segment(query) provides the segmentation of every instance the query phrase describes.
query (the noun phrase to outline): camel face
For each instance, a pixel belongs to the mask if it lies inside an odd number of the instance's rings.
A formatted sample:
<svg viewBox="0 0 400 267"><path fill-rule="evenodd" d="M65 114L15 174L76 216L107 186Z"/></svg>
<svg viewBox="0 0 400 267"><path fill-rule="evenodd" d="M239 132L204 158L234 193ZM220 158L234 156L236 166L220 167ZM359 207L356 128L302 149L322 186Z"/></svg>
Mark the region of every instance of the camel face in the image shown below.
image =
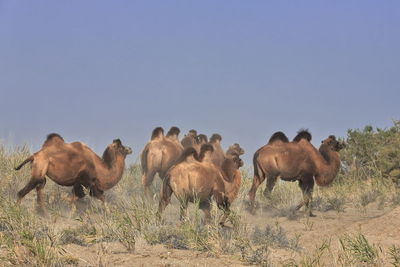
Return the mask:
<svg viewBox="0 0 400 267"><path fill-rule="evenodd" d="M121 141L119 140L121 139L115 139L111 145L111 147L121 154L125 157L133 152L132 148L131 148L127 146L123 146Z"/></svg>
<svg viewBox="0 0 400 267"><path fill-rule="evenodd" d="M245 152L243 148L237 143L234 144L230 146L229 147L226 153L227 154L234 153L240 156L241 154L242 156Z"/></svg>
<svg viewBox="0 0 400 267"><path fill-rule="evenodd" d="M325 144L329 146L332 150L337 152L344 148L345 147L344 143L342 143L336 140L336 138L333 134L326 139L321 141L322 144Z"/></svg>

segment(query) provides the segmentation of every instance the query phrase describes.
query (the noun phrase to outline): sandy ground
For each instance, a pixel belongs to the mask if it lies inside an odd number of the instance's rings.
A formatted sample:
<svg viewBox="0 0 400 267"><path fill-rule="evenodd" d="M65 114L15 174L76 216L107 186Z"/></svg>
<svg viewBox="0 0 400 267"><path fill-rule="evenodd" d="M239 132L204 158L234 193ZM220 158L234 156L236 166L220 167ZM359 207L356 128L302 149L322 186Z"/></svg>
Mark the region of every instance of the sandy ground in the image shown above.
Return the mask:
<svg viewBox="0 0 400 267"><path fill-rule="evenodd" d="M362 232L367 238L369 242L385 250L392 245L400 246L400 207L380 209L374 204L370 204L365 211L349 208L340 214L334 211L324 212L314 212L318 217L310 218L301 216L293 221L283 217L272 217L268 211L259 210L257 215L251 215L243 210L244 223L248 224L250 230L257 226L262 229L268 224L273 224L277 223L284 228L290 238L298 236L301 249L298 253L289 249L271 249L270 259L274 265L280 266L293 260L300 261L304 255L312 255L316 249L325 240L330 240L331 251L325 253L320 260L327 266L334 266L337 262L335 251L339 250L339 238L346 234L355 234ZM246 266L240 259L240 255L223 255L217 257L209 253L190 250L167 249L162 245L149 246L144 240L137 240L135 252L128 252L119 242L101 243L85 247L73 244L64 245L65 254L79 259L79 265L84 266ZM390 266L386 261L384 265Z"/></svg>

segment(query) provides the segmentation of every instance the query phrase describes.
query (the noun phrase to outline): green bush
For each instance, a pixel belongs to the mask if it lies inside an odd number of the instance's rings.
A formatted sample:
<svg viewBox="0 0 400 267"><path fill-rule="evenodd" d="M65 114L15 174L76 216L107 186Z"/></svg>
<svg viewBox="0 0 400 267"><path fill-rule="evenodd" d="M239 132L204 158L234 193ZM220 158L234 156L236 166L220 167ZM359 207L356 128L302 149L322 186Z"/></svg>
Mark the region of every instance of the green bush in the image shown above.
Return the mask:
<svg viewBox="0 0 400 267"><path fill-rule="evenodd" d="M349 129L347 133L346 146L341 153L341 157L344 168L346 172L351 174L358 178L365 179L372 177L388 177L392 179L397 183L400 181L400 121L394 121L394 126L385 129L375 128L371 126L367 126L362 129Z"/></svg>

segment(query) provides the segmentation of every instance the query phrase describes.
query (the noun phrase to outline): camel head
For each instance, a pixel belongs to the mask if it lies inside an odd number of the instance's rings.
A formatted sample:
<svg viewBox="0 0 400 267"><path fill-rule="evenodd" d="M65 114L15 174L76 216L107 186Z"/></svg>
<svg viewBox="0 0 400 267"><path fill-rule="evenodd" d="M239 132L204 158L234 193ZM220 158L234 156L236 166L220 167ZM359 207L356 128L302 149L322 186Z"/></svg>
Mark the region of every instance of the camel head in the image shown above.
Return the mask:
<svg viewBox="0 0 400 267"><path fill-rule="evenodd" d="M196 143L200 145L208 143L208 139L206 135L202 134L200 134L196 136Z"/></svg>
<svg viewBox="0 0 400 267"><path fill-rule="evenodd" d="M221 142L222 138L221 135L217 134L213 134L210 139L210 143L212 143Z"/></svg>
<svg viewBox="0 0 400 267"><path fill-rule="evenodd" d="M132 154L133 150L130 147L122 145L122 143L120 139L115 139L111 145L109 145L109 148L117 153L119 153L123 155L125 157L130 154Z"/></svg>
<svg viewBox="0 0 400 267"><path fill-rule="evenodd" d="M236 143L230 146L229 147L226 153L226 154L230 154L235 153L239 156L244 154L245 152L243 148L241 148L239 144Z"/></svg>
<svg viewBox="0 0 400 267"><path fill-rule="evenodd" d="M344 143L339 142L334 135L330 135L327 139L321 141L322 145L327 145L331 150L339 152L337 151L339 151L345 147Z"/></svg>

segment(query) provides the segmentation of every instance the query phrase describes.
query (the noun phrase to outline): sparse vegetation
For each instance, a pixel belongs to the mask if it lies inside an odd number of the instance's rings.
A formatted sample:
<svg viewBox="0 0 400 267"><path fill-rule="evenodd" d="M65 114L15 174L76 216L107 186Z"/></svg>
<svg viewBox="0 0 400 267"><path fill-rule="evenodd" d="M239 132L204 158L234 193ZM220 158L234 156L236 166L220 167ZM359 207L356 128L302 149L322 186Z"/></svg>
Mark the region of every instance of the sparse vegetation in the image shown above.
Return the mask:
<svg viewBox="0 0 400 267"><path fill-rule="evenodd" d="M106 194L109 211L105 212L99 200L86 197L80 201L77 212L70 214L70 188L63 188L48 180L45 192L45 204L49 211L47 219L36 214L35 192L31 192L19 207L15 204L17 191L29 180L29 168L24 168L19 172L12 171L14 167L30 154L28 146L10 148L0 144L0 260L4 266L21 265L44 266L86 266L112 263L112 257L150 257L152 248L165 247L168 251L158 257L164 262L170 259L169 252L180 250L193 257L216 258L227 257L233 261L262 266L348 266L385 265L400 266L400 249L397 243L381 243L377 238L358 226L357 216L365 224L368 220L387 213L400 206L400 192L395 179L385 172L383 158L394 164L397 155L390 152L389 146L397 147L399 125L397 121L394 127L386 130L365 129L348 131L347 146L343 151L344 167L330 187L314 187L313 209L317 212L317 218L306 218L304 212L295 212L295 207L302 199L301 191L296 182L278 182L268 198L264 198L260 189L257 197L259 207L255 216L249 214L244 204L248 199L248 192L252 182L251 168L241 169L243 179L237 200L232 204L228 227L221 228L218 223L222 214L213 203L211 223L204 226L201 211L194 205L190 207L188 220L183 223L178 222L179 205L175 198L167 209L163 221L157 218L157 195L154 202L145 200L140 181L141 175L140 165L134 164L128 166L120 183ZM155 192L160 190L160 179L154 179ZM359 234L351 234L351 230L360 230ZM379 155L375 155L369 147L373 147ZM118 253L114 253L115 247L119 248ZM351 214L353 220L347 219Z"/></svg>

